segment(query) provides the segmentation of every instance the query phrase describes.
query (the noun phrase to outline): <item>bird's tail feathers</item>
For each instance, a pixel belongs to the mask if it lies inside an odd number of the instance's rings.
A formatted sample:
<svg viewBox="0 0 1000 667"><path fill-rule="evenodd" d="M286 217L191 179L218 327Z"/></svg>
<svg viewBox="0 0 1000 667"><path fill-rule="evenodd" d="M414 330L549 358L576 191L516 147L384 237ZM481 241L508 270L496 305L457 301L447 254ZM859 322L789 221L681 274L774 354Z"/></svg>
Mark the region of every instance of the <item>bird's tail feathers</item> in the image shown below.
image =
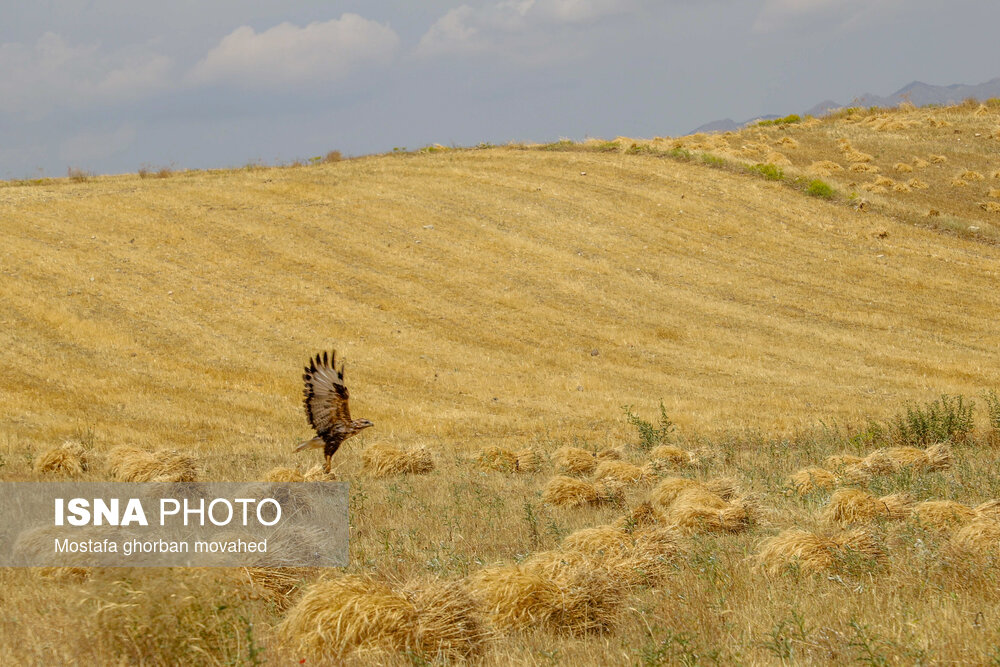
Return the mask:
<svg viewBox="0 0 1000 667"><path fill-rule="evenodd" d="M318 436L298 444L294 449L295 452L299 452L308 449L324 448L326 443Z"/></svg>

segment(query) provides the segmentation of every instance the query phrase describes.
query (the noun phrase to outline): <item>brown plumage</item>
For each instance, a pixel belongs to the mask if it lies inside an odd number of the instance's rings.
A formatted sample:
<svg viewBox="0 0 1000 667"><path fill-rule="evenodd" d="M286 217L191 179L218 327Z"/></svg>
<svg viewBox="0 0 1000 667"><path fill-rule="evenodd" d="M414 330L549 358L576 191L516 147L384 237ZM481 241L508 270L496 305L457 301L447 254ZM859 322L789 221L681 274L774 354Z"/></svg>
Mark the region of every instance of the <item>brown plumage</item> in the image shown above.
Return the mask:
<svg viewBox="0 0 1000 667"><path fill-rule="evenodd" d="M313 448L323 448L325 457L324 472L329 473L332 457L344 440L373 425L368 419L351 420L348 403L349 393L344 381L344 368L343 363L336 369L336 351L329 358L325 350L322 355L317 354L315 358L310 360L310 365L305 368L304 379L304 406L309 423L317 431L317 436L296 446L295 452Z"/></svg>

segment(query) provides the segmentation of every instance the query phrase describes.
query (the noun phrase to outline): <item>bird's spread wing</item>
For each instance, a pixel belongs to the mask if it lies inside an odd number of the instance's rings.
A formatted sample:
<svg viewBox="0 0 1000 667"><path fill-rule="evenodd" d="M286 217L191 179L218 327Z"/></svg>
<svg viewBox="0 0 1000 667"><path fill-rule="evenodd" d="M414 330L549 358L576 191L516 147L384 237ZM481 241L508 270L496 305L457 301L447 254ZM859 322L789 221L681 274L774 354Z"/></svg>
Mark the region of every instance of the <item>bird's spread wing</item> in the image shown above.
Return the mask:
<svg viewBox="0 0 1000 667"><path fill-rule="evenodd" d="M311 360L304 373L304 406L309 422L321 437L339 430L351 422L348 404L349 393L343 381L343 364L338 371L336 366L336 351L329 358L325 352Z"/></svg>

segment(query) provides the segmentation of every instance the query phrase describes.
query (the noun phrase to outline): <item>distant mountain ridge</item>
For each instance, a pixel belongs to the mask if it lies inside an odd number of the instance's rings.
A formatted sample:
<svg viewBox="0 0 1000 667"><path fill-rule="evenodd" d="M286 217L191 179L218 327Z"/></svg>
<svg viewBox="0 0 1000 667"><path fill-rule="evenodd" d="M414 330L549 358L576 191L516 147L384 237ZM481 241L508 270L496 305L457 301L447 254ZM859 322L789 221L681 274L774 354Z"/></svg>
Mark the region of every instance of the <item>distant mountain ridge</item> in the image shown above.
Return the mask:
<svg viewBox="0 0 1000 667"><path fill-rule="evenodd" d="M981 100L1000 97L1000 76L976 85L960 84L937 86L915 80L888 96L880 96L870 93L866 93L856 98L849 104L841 104L832 100L825 100L802 112L801 115L823 116L833 109L849 106L871 107L869 106L894 107L907 100L917 106L933 104L954 104L970 98ZM748 124L758 120L775 118L781 116L770 114L738 122L728 118L707 123L696 128L691 133L735 131Z"/></svg>

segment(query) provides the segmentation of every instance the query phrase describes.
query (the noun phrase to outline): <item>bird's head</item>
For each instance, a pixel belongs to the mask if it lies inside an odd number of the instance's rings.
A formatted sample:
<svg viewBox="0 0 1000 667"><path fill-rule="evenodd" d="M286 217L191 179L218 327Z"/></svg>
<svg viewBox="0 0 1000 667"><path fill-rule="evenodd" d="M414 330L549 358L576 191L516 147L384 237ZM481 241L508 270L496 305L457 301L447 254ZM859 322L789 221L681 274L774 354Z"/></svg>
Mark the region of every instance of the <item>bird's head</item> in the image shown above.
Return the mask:
<svg viewBox="0 0 1000 667"><path fill-rule="evenodd" d="M357 430L362 430L366 428L374 426L374 425L370 420L366 419L357 419L359 420L354 420L353 425Z"/></svg>

